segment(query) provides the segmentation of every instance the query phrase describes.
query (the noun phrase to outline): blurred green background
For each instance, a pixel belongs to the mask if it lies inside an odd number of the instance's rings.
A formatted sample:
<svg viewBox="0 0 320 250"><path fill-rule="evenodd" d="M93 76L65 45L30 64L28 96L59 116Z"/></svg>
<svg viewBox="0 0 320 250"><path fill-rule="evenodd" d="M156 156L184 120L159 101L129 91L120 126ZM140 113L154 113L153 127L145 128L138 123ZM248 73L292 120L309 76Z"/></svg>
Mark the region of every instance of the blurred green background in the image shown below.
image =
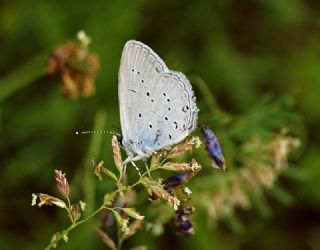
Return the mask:
<svg viewBox="0 0 320 250"><path fill-rule="evenodd" d="M197 234L190 238L178 237L169 222L161 236L155 237L148 231L142 230L128 242L125 248L144 244L153 249L320 249L320 197L319 193L320 163L320 149L318 129L320 124L320 2L316 0L257 0L141 1L107 1L103 0L81 1L0 1L0 93L1 97L0 120L0 249L43 249L53 233L67 227L67 220L64 212L55 207L31 207L31 193L38 192L58 195L54 181L54 169L63 169L71 183L71 196L74 200L86 198L86 192L93 193L89 209L99 205L104 193L112 188L106 179L100 184L90 171L91 156L111 163L111 138L105 135L97 156L88 152L91 136L75 136L75 131L92 129L97 110L106 110L106 123L103 129L120 132L117 92L117 76L122 48L125 42L130 39L140 40L153 48L164 60L169 68L182 71L190 78L194 86L200 109L200 122L209 122L210 126L225 135L223 122L218 118L213 117L197 82L192 80L200 76L210 89L221 109L225 112L247 120L246 114L262 100L267 99L267 105L282 102L288 107L287 115L299 117L285 127L293 128L303 144L293 157L290 168L297 170L294 178L281 177L279 182L285 189L290 202L279 202L265 195L271 214L265 217L255 209L237 211L237 216L243 223L243 230L234 230L222 219L212 227L202 209L193 217ZM62 97L58 80L42 75L47 54L60 44L74 38L79 30L84 30L92 39L91 50L99 56L101 65L96 82L96 93L92 97L74 100ZM94 225L89 223L72 232L68 243L60 242L59 249L105 249L92 229ZM266 116L266 122L272 123L275 118ZM205 173L218 175L207 167ZM235 167L230 162L228 171L232 172ZM221 139L226 152L231 152Z"/></svg>

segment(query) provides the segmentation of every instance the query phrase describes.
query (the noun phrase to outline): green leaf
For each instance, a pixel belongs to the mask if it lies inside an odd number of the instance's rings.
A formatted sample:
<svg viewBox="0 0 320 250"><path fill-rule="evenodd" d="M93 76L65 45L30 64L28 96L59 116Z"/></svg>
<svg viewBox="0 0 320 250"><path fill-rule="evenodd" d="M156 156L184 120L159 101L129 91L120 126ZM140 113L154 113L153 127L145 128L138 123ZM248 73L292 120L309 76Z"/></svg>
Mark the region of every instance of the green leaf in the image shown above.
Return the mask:
<svg viewBox="0 0 320 250"><path fill-rule="evenodd" d="M114 192L112 193L106 193L104 197L104 205L109 206L111 205L115 197L116 193Z"/></svg>
<svg viewBox="0 0 320 250"><path fill-rule="evenodd" d="M116 210L112 209L112 211L119 226L121 230L121 232L125 234L125 235L129 233L128 222L129 224L129 219L123 219L120 215Z"/></svg>
<svg viewBox="0 0 320 250"><path fill-rule="evenodd" d="M139 220L143 220L144 218L145 217L141 215L137 212L136 211L134 208L121 208L126 214L135 219Z"/></svg>
<svg viewBox="0 0 320 250"><path fill-rule="evenodd" d="M106 168L102 168L103 173L107 175L117 182L118 180L118 179L114 173Z"/></svg>

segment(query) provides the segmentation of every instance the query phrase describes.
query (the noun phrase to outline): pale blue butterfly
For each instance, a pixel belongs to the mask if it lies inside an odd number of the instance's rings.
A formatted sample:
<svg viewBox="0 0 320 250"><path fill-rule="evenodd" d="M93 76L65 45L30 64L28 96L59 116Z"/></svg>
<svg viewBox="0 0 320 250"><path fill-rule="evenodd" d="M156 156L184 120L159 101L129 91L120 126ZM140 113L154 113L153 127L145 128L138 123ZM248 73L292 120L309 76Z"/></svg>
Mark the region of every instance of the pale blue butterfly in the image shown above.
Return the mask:
<svg viewBox="0 0 320 250"><path fill-rule="evenodd" d="M198 110L191 84L184 74L169 70L163 61L151 48L139 41L130 40L125 44L122 55L119 72L119 84L118 89L121 127L123 139L122 144L127 154L124 164L130 162L135 166L134 161L142 160L146 160L154 153L159 150L167 148L180 142L187 137L196 126Z"/></svg>

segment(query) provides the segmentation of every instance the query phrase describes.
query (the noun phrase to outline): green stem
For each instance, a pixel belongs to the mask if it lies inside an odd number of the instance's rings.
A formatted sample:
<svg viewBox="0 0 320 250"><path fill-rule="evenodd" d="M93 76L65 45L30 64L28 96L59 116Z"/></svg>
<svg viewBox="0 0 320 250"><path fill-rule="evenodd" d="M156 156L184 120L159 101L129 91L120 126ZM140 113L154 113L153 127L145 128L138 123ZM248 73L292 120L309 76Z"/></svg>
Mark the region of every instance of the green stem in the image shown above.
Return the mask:
<svg viewBox="0 0 320 250"><path fill-rule="evenodd" d="M97 133L92 135L92 137L87 155L85 160L84 167L84 179L83 183L84 191L84 198L87 204L86 213L89 214L93 211L93 209L95 202L95 184L94 177L92 169L92 158L97 157L100 153L101 146L104 138L102 135ZM100 131L104 128L106 120L106 112L103 110L98 110L96 114L93 129L95 131Z"/></svg>
<svg viewBox="0 0 320 250"><path fill-rule="evenodd" d="M128 185L128 189L131 189L141 183L142 179L148 174L148 172L144 172L141 176L138 181L133 184L129 186ZM156 169L150 169L150 173L155 170Z"/></svg>
<svg viewBox="0 0 320 250"><path fill-rule="evenodd" d="M117 207L112 208L108 207L107 207L103 204L102 206L82 220L76 222L72 221L72 224L66 229L59 233L59 235L52 241L50 243L44 250L48 250L52 248L62 239L64 235L66 235L75 228L80 225L86 222L93 217L98 213L104 209L107 209L111 211ZM131 189L141 183L142 179L149 173L146 170L141 176L138 181L131 185L126 187L122 187L122 188L115 191L115 192L119 192ZM117 246L117 250L121 250L122 248L123 241L121 229L120 225L117 222L117 239L118 243ZM105 120L104 117L103 113L97 113L97 115L95 125L100 124L101 126L100 122ZM71 211L70 213L71 208L71 204L69 198L67 198L68 208L68 213L71 219L72 220ZM90 148L89 152L93 153L93 149L91 149L91 147L95 148L97 148L92 146L92 144L98 145L102 142L97 143L99 142L93 143L92 141L91 144ZM150 173L151 172L160 168L153 168L155 169L150 169ZM98 126L95 126L95 129L100 128L98 129L102 129ZM89 195L91 195L90 192Z"/></svg>
<svg viewBox="0 0 320 250"><path fill-rule="evenodd" d="M71 212L71 203L69 197L67 197L67 203L68 207L66 208L68 215L69 216L72 223L73 225L75 222L74 218Z"/></svg>
<svg viewBox="0 0 320 250"><path fill-rule="evenodd" d="M141 176L138 181L131 185L127 187L127 189L131 189L141 183L142 179L147 175L148 175L148 171L145 171L145 172L141 174ZM155 167L154 168L150 168L149 171L150 173L156 170L162 169L161 168L161 167L167 159L168 158L166 158L162 160L160 164L159 164Z"/></svg>
<svg viewBox="0 0 320 250"><path fill-rule="evenodd" d="M117 250L121 250L122 249L122 245L123 241L122 238L122 234L121 229L119 223L117 226L117 238L118 242L117 246Z"/></svg>
<svg viewBox="0 0 320 250"><path fill-rule="evenodd" d="M24 87L28 85L45 74L44 68L48 59L48 51L43 51L43 52L35 56L30 60L11 72L7 75L0 79L0 103L6 99Z"/></svg>
<svg viewBox="0 0 320 250"><path fill-rule="evenodd" d="M54 247L54 245L58 243L63 237L65 235L66 235L75 228L80 225L86 222L96 215L97 214L104 209L109 209L103 205L87 217L84 219L77 222L73 223L66 229L59 233L59 234L54 241L51 241L49 245L44 249L47 250L48 250Z"/></svg>
<svg viewBox="0 0 320 250"><path fill-rule="evenodd" d="M230 115L223 111L219 106L215 98L207 84L201 77L195 75L190 78L194 83L197 87L201 93L203 98L211 113L213 117L217 120L221 120L226 123L231 119Z"/></svg>

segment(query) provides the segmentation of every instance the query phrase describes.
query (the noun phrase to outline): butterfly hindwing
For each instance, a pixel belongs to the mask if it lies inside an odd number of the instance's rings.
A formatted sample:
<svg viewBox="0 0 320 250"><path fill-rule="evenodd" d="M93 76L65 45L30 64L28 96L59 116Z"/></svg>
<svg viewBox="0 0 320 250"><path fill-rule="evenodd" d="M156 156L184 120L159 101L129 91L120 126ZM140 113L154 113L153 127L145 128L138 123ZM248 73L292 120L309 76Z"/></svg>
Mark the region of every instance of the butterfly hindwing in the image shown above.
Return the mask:
<svg viewBox="0 0 320 250"><path fill-rule="evenodd" d="M139 103L136 105L135 112L137 118L133 127L137 134L139 139L143 142L143 145L154 150L162 149L180 142L195 128L197 117L197 109L193 92L190 84L186 77L181 73L171 71L171 72L162 73L160 76L152 80L150 84L144 87L139 98Z"/></svg>

